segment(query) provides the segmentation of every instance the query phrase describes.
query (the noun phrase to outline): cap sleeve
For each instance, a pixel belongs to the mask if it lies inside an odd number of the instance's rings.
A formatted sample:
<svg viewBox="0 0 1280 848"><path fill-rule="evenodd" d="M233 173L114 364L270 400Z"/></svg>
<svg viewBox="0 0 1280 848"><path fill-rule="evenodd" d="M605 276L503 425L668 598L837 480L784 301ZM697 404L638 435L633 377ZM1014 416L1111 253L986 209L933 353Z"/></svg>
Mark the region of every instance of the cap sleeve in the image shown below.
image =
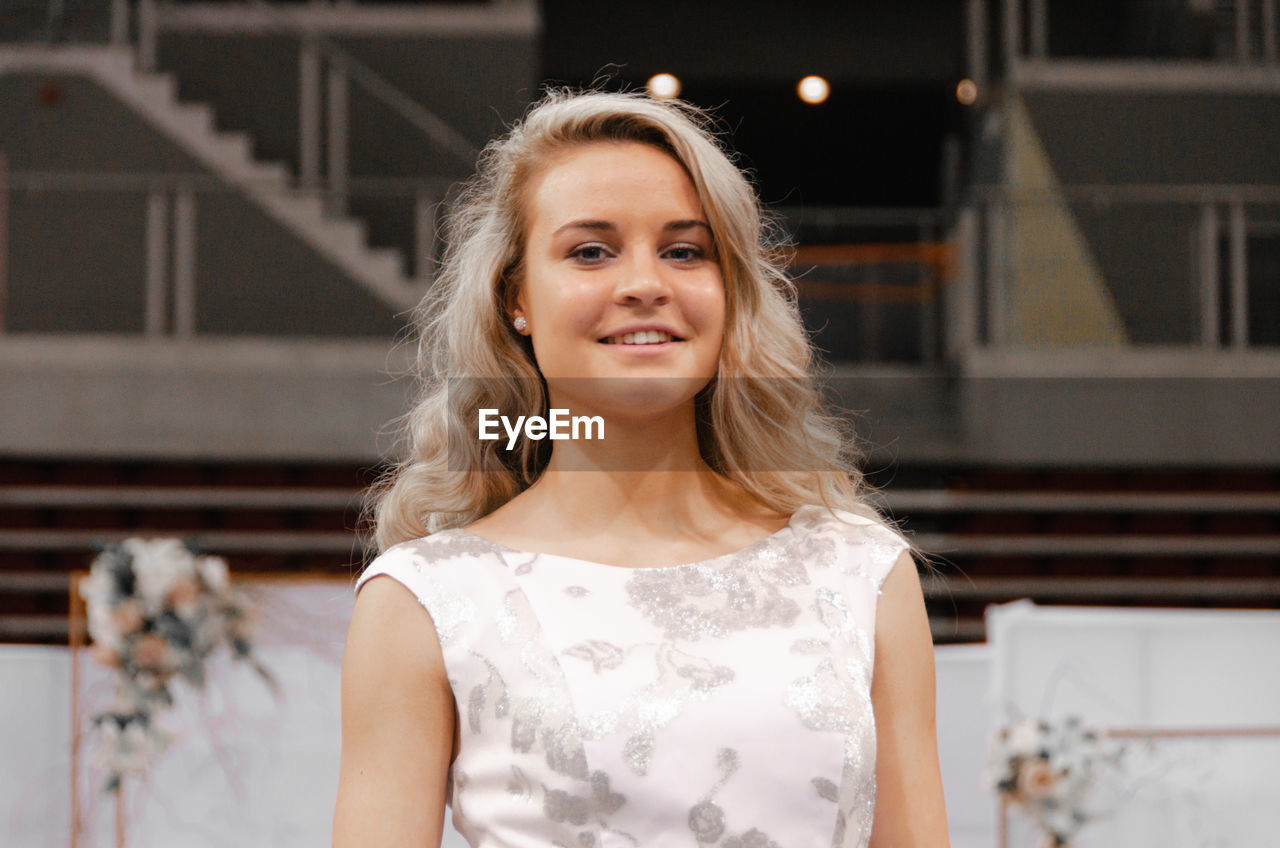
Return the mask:
<svg viewBox="0 0 1280 848"><path fill-rule="evenodd" d="M477 619L478 612L474 593L459 585L459 577L466 578L466 566L426 538L397 545L377 557L358 578L355 587L356 593L373 578L386 575L406 588L429 613L442 646L447 646L459 639L468 626Z"/></svg>
<svg viewBox="0 0 1280 848"><path fill-rule="evenodd" d="M864 530L862 543L865 553L864 566L865 574L879 594L887 578L904 553L910 549L910 545L900 533L885 525L868 521Z"/></svg>

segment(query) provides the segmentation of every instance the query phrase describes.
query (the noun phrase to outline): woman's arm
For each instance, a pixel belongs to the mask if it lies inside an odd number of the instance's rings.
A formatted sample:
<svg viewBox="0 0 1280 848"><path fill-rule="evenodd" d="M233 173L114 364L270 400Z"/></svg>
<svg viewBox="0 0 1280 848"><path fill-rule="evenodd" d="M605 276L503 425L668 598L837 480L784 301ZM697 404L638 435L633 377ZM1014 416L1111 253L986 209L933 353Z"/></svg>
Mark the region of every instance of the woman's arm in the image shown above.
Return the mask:
<svg viewBox="0 0 1280 848"><path fill-rule="evenodd" d="M932 639L917 570L909 552L904 552L886 579L878 601L872 698L877 734L877 798L870 848L947 848L949 841L937 748L935 713L936 685Z"/></svg>
<svg viewBox="0 0 1280 848"><path fill-rule="evenodd" d="M342 738L340 776L333 826L333 848L362 848L366 846L439 846L443 827L446 781L454 739L455 709L438 638L429 615L409 591L390 578L375 577L362 587L356 601L342 662L341 685Z"/></svg>

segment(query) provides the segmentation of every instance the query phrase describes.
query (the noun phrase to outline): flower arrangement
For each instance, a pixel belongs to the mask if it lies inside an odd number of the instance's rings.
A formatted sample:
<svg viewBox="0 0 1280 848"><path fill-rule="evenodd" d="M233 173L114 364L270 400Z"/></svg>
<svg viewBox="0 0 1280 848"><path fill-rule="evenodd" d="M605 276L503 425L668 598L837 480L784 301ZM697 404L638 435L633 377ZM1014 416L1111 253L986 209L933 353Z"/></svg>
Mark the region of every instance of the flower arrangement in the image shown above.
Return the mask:
<svg viewBox="0 0 1280 848"><path fill-rule="evenodd" d="M201 689L205 685L205 661L219 645L227 644L235 658L249 662L273 686L272 678L251 653L248 610L231 588L227 564L219 557L199 555L194 547L176 539L130 539L104 548L91 565L90 575L80 583L80 593L86 603L93 658L117 671L117 692L109 708L92 716L91 724L99 736L98 762L109 770L106 791L118 791L125 773L143 774L173 739L156 721L159 711L174 705L171 683L176 676Z"/></svg>
<svg viewBox="0 0 1280 848"><path fill-rule="evenodd" d="M1092 816L1084 809L1084 799L1095 780L1097 768L1104 763L1115 763L1123 752L1123 748L1107 743L1099 732L1085 728L1077 716L1069 716L1059 721L1024 718L996 731L990 744L988 765L983 774L983 783L1009 802L1025 810L1043 835L1042 845L1057 848L1068 846L1075 834Z"/></svg>

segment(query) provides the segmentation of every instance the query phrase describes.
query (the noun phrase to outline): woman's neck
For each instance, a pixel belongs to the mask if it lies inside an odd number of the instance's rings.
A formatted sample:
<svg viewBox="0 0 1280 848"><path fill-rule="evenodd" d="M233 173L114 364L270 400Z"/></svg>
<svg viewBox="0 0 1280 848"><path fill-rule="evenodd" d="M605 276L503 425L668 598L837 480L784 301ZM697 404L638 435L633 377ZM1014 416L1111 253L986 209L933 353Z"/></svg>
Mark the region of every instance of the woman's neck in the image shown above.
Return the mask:
<svg viewBox="0 0 1280 848"><path fill-rule="evenodd" d="M552 525L598 531L605 525L617 527L670 527L744 514L759 508L740 488L712 470L703 459L699 449L693 404L660 415L634 416L611 415L604 420L603 438L555 440L547 467L532 486L516 498L518 510L530 517L541 516Z"/></svg>

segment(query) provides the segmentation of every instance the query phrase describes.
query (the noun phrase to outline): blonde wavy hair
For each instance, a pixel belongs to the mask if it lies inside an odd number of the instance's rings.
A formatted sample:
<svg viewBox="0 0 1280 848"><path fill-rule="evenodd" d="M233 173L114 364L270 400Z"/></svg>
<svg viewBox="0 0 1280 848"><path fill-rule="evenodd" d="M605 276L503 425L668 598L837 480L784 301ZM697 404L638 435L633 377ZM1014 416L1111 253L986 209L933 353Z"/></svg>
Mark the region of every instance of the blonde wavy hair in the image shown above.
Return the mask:
<svg viewBox="0 0 1280 848"><path fill-rule="evenodd" d="M408 455L370 489L367 504L377 550L480 519L531 485L547 465L550 443L525 440L517 451L471 437L480 408L496 408L522 415L547 415L547 395L528 340L512 331L508 311L513 285L519 278L524 248L524 189L553 156L569 148L599 142L640 142L665 151L685 167L710 224L726 292L726 323L717 376L696 396L699 450L708 466L767 506L786 514L813 502L883 521L864 499L865 485L849 433L825 410L812 374L816 359L800 318L794 285L786 275L781 228L765 213L750 182L719 144L706 114L680 101L657 101L639 93L549 91L506 136L490 143L482 153L477 173L451 205L445 231L446 249L435 283L416 311L418 401L403 420Z"/></svg>

